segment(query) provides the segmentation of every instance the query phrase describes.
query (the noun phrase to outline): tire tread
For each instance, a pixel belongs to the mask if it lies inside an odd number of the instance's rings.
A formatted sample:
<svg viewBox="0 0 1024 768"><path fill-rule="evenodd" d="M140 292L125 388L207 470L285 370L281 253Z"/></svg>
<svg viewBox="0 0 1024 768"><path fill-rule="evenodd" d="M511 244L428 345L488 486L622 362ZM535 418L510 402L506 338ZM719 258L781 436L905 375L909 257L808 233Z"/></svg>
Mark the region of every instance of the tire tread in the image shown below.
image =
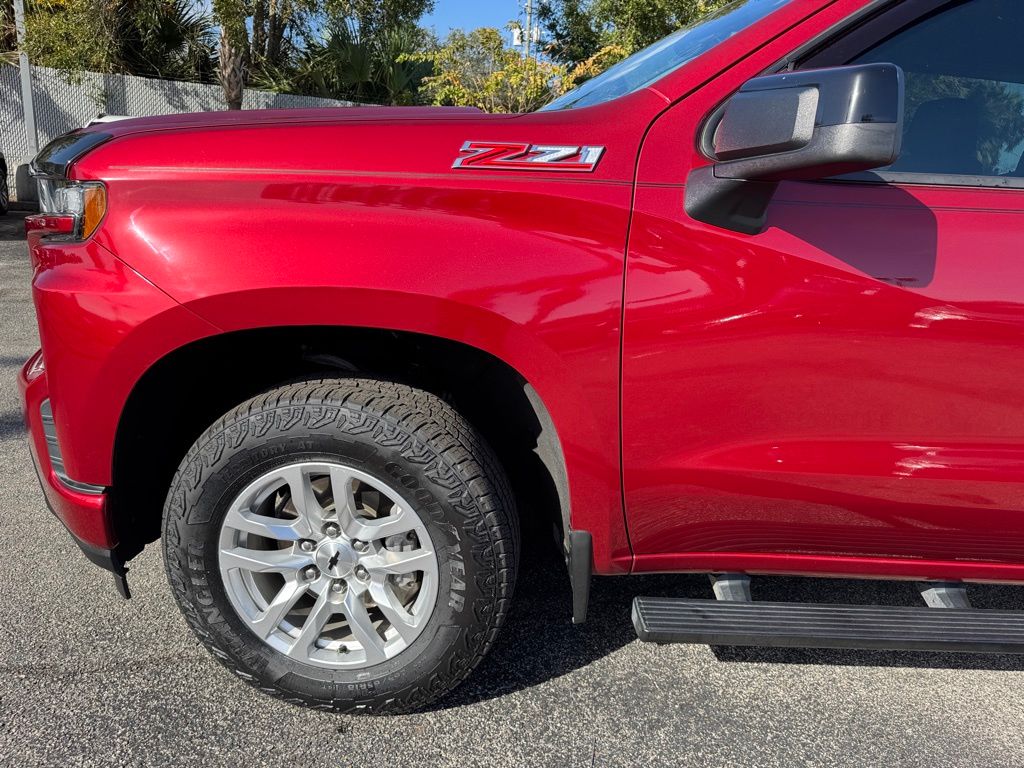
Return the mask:
<svg viewBox="0 0 1024 768"><path fill-rule="evenodd" d="M164 510L165 566L173 591L191 628L219 661L239 677L264 692L293 703L344 712L367 712L397 714L419 709L445 695L463 681L489 651L507 617L515 584L520 536L511 486L496 456L476 430L452 407L435 395L396 382L371 378L317 379L288 384L256 396L232 409L207 429L190 448L172 480ZM452 500L458 492L458 506L478 510L477 529L484 545L471 547L480 560L483 551L491 553L494 564L488 577L490 598L484 606L478 598L472 608L483 626L474 632L467 632L465 655L453 654L447 675L438 673L386 699L344 700L319 700L281 689L255 675L230 648L221 648L206 628L200 608L193 603L187 585L188 577L173 550L178 527L189 524L185 517L189 501L232 448L225 437L233 430L246 431L237 444L242 445L254 420L271 415L280 430L280 412L295 407L317 407L327 405L343 411L372 416L405 448L414 447L416 456L436 462L438 473L453 481ZM285 430L308 424L308 416L285 426Z"/></svg>

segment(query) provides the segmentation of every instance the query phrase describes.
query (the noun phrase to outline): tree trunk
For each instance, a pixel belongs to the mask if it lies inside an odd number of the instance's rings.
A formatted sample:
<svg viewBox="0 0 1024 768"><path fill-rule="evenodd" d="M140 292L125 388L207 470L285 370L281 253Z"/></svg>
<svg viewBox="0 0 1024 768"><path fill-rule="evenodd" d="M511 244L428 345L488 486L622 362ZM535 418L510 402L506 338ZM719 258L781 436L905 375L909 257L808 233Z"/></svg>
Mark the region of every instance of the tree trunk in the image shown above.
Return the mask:
<svg viewBox="0 0 1024 768"><path fill-rule="evenodd" d="M223 90L228 109L235 110L240 110L242 106L245 72L243 54L228 39L222 30L219 52L219 59L218 78Z"/></svg>
<svg viewBox="0 0 1024 768"><path fill-rule="evenodd" d="M15 31L13 0L3 0L0 3L0 16L2 16L2 30L0 30L0 49L6 52L18 50L18 46Z"/></svg>
<svg viewBox="0 0 1024 768"><path fill-rule="evenodd" d="M254 65L266 60L267 56L267 0L256 0L253 4L252 41L250 57L251 61Z"/></svg>
<svg viewBox="0 0 1024 768"><path fill-rule="evenodd" d="M288 0L269 0L268 20L269 19L266 48L266 60L272 65L278 65L281 57L283 38L291 19L291 10Z"/></svg>

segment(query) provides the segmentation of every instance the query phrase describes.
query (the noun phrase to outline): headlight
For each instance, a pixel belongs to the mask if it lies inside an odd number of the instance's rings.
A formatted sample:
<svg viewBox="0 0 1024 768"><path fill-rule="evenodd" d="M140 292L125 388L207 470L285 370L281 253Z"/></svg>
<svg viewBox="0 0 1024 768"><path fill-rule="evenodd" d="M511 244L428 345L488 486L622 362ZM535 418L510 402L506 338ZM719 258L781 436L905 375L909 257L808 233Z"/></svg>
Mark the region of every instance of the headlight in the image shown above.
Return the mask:
<svg viewBox="0 0 1024 768"><path fill-rule="evenodd" d="M49 218L56 231L67 235L76 240L84 240L93 234L104 217L106 210L106 193L104 185L99 182L84 182L48 177L37 177L39 194L40 215Z"/></svg>

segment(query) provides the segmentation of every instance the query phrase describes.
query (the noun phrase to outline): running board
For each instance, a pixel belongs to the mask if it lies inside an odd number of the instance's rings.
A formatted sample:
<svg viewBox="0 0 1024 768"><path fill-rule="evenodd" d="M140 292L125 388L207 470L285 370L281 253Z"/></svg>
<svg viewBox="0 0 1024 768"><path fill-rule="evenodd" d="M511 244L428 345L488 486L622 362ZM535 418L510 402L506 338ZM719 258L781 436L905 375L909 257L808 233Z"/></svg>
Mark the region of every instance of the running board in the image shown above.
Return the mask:
<svg viewBox="0 0 1024 768"><path fill-rule="evenodd" d="M800 647L1024 654L1024 612L962 608L936 608L735 601L638 597L633 600L632 618L638 637L643 641L659 643L689 643L730 646Z"/></svg>

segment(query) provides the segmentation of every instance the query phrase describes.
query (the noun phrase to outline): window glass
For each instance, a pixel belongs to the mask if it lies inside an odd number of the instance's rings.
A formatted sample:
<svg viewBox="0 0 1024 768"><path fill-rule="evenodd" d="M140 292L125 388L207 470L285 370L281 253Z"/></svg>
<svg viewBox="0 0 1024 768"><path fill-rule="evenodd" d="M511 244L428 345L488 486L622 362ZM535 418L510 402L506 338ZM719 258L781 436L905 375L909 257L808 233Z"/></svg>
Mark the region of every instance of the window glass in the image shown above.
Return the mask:
<svg viewBox="0 0 1024 768"><path fill-rule="evenodd" d="M1024 2L1020 0L970 0L945 9L890 37L850 63L892 62L902 67L906 78L905 118L901 157L888 170L894 172L1017 177L1024 179L1024 52L1019 39L1024 26Z"/></svg>
<svg viewBox="0 0 1024 768"><path fill-rule="evenodd" d="M665 75L694 59L730 37L755 23L791 0L734 0L721 9L643 49L545 106L542 110L554 110L588 106L602 103L639 90L655 82Z"/></svg>

